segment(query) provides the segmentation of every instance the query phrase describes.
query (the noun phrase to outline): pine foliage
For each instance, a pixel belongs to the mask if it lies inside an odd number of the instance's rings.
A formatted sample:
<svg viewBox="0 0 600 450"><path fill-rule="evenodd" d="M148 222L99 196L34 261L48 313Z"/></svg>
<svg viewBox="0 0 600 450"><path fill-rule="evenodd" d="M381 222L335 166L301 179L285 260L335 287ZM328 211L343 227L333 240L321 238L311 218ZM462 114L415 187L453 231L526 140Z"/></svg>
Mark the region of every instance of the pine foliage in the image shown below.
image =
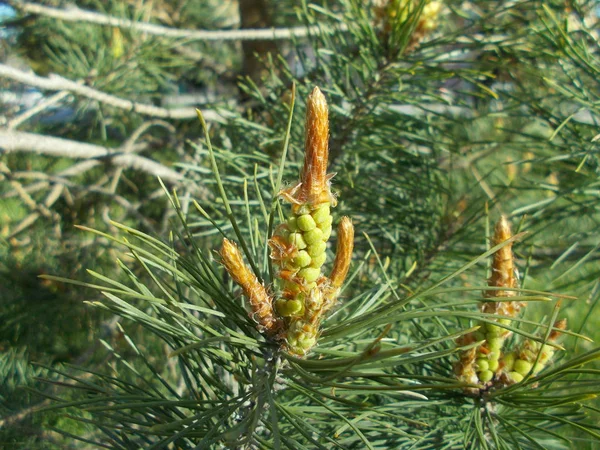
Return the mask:
<svg viewBox="0 0 600 450"><path fill-rule="evenodd" d="M78 94L65 99L76 111L71 123L27 122L19 129L104 146L144 143L148 158L180 173L182 179L155 181L153 174L109 163L69 178L70 157L0 154L0 204L7 219L2 253L17 259L3 270L8 280L30 260L21 256L44 240L18 241L22 229L36 238L51 224L65 246L50 245L48 260L68 261L76 252L88 275L45 264L41 284L55 298L85 297L86 324L78 323L76 333L105 326L90 357L60 357L44 343L30 365L33 343L20 328L24 287L16 282L0 333L0 345L15 346L0 362L0 376L7 375L0 405L8 427L1 439L27 449L40 444L45 435L16 438L25 427L17 416L36 397L37 428L58 445L66 441L75 448L156 449L248 448L330 449L538 449L599 448L597 334L594 321L600 290L598 281L599 63L596 5L591 1L512 1L342 0L327 2L272 2L266 11L276 26L298 26L307 33L272 45L243 47L262 52L260 68L233 83L245 66L237 42L176 38L138 31L133 27L75 23L41 14L28 16L24 2L13 2L22 15L9 25L21 50L39 76L54 73L131 102L169 107L165 100L181 88L203 87L200 123L190 117L148 118L140 108L128 110ZM317 85L329 103L329 169L338 207L332 210L334 224L347 215L356 229L352 262L338 302L322 320L312 348L292 353L286 340L266 331L260 315L221 249L223 239L234 242L248 271L270 296L280 295L281 275L270 245L290 213L279 193L291 191L303 170L306 102ZM77 6L103 14L187 31L230 28L232 11L215 1L181 2L80 1ZM46 206L33 225L22 228L31 204ZM514 234L494 239L494 223L511 223ZM323 273L330 273L336 247L329 245ZM58 202L47 202L50 189L62 185ZM23 173L46 173L44 187ZM502 371L514 349L519 366ZM484 360L472 376L465 376L465 366ZM41 307L35 318L56 309ZM16 395L18 385L29 390Z"/></svg>

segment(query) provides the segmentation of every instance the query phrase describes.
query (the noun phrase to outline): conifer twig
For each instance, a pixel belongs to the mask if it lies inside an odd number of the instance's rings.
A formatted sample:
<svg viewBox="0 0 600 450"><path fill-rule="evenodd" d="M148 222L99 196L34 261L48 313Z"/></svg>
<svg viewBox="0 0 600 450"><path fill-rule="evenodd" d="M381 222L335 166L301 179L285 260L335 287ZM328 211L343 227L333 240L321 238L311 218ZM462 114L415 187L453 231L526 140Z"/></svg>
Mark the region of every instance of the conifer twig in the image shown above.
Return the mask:
<svg viewBox="0 0 600 450"><path fill-rule="evenodd" d="M43 181L23 187L23 192L31 193L46 188L51 184L60 185L69 189L82 191L88 193L96 193L107 197L124 208L139 220L142 225L148 229L154 231L154 227L151 223L138 209L141 205L141 202L132 203L124 197L115 193L110 189L103 188L96 185L80 185L67 179L59 174L55 175L51 175L41 172L35 172L28 171L24 172L11 172L11 180L24 179L38 179ZM16 192L9 192L2 197L7 198L16 196ZM30 189L35 186L36 189ZM92 168L88 166L87 169Z"/></svg>
<svg viewBox="0 0 600 450"><path fill-rule="evenodd" d="M52 73L49 77L41 77L31 73L25 72L4 64L0 64L0 77L8 78L16 81L43 89L58 91L68 91L81 96L95 100L107 105L144 115L158 118L182 120L192 119L197 117L195 108L182 108L168 109L148 104L140 103L112 95ZM215 111L203 110L205 117L211 121L218 122L222 122L223 118Z"/></svg>
<svg viewBox="0 0 600 450"><path fill-rule="evenodd" d="M321 25L316 25L309 27L302 26L286 28L270 29L209 30L187 29L179 29L117 17L81 9L75 6L71 6L67 9L53 8L30 2L14 1L13 6L23 12L33 14L37 14L61 20L75 22L84 22L131 29L150 34L170 38L184 38L189 41L199 40L208 41L276 40L281 40L305 37L315 33L321 33L328 30Z"/></svg>
<svg viewBox="0 0 600 450"><path fill-rule="evenodd" d="M42 216L53 220L56 225L59 221L59 215L49 209L59 197L62 190L62 185L56 185L50 192L42 203L36 202L25 190L23 185L18 181L13 178L10 169L3 164L0 164L0 180L5 178L8 179L16 194L21 200L32 212L21 221L12 231L7 238L11 239L29 227Z"/></svg>
<svg viewBox="0 0 600 450"><path fill-rule="evenodd" d="M115 149L51 136L23 132L0 130L0 147L2 153L21 152L34 152L51 156L59 156L77 159L108 159L112 164L136 169L161 178L167 181L179 183L183 181L183 176L175 171L150 159L130 153L125 154L119 147Z"/></svg>
<svg viewBox="0 0 600 450"><path fill-rule="evenodd" d="M40 101L37 105L25 111L19 115L8 121L7 126L8 129L14 129L16 128L37 114L49 108L59 102L64 98L69 95L69 91L60 91L53 95Z"/></svg>

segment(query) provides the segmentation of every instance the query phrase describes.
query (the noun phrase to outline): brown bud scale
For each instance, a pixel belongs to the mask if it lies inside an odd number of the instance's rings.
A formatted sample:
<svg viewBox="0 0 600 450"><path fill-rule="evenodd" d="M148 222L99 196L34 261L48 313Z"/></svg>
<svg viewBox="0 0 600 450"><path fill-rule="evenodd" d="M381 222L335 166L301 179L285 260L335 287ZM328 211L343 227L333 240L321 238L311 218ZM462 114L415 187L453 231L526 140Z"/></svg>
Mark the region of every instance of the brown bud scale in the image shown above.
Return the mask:
<svg viewBox="0 0 600 450"><path fill-rule="evenodd" d="M245 263L241 254L236 244L224 238L220 253L224 267L235 282L242 288L244 295L248 298L252 312L252 316L261 328L269 334L276 334L280 329L283 324L281 320L275 317L272 304L273 299L269 295L265 287L259 282L257 278L251 270Z"/></svg>

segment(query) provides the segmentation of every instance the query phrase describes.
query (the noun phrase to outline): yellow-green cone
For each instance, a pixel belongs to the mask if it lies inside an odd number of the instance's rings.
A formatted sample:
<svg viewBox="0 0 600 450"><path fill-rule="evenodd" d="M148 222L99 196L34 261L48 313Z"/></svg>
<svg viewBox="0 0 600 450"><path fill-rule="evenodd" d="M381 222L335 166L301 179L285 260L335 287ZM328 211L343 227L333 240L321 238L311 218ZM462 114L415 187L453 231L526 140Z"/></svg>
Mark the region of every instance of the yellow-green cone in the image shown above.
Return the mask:
<svg viewBox="0 0 600 450"><path fill-rule="evenodd" d="M510 325L510 319L516 315L522 306L520 302L494 302L488 301L482 304L481 310L485 313L506 316L506 319L497 319L495 323L482 322L476 339L485 341L478 349L476 357L477 361L486 361L485 367L477 370L478 377L482 383L487 383L496 375L501 367L500 359L505 340L511 333L501 325ZM513 289L518 287L515 272L514 260L511 243L504 246L494 253L491 268L491 275L488 281L488 286ZM495 225L494 234L491 242L494 247L510 239L512 235L508 221L503 215ZM489 299L511 297L516 295L515 290L486 290L484 296ZM480 363L478 367L484 367Z"/></svg>
<svg viewBox="0 0 600 450"><path fill-rule="evenodd" d="M329 181L331 177L327 174L329 129L328 122L328 108L325 98L319 89L315 88L309 97L307 103L306 124L305 161L300 181L297 185L281 192L280 196L292 204L292 210L285 223L270 241L271 257L280 268L278 275L280 282L281 296L275 303L276 312L288 322L287 340L289 351L296 354L303 355L315 344L318 331L318 315L323 303L322 286L326 281L321 269L326 260L327 241L331 235L333 218L330 210L335 204L335 198L331 193Z"/></svg>
<svg viewBox="0 0 600 450"><path fill-rule="evenodd" d="M512 354L513 363L511 364L510 357L507 362L504 357L504 371L509 384L521 382L523 378L529 374L536 375L550 363L555 353L555 349L552 345L544 344L529 339L524 342L519 350ZM555 342L559 337L561 332L557 330L564 330L566 327L566 319L558 320L554 325L555 330L550 334L548 342Z"/></svg>
<svg viewBox="0 0 600 450"><path fill-rule="evenodd" d="M315 88L307 99L305 159L299 183L278 193L291 204L290 214L269 241L271 258L278 267L276 288L280 291L274 297L245 264L237 245L224 238L221 251L222 263L235 282L242 287L258 329L274 340L279 342L281 348L296 356L304 356L315 346L324 314L335 304L350 266L354 235L354 229L348 216L341 219L338 229L338 243L332 272L330 278L323 275L322 267L326 260L327 241L331 237L333 220L330 209L337 204L330 188L331 175L327 175L329 126L327 101L319 89Z"/></svg>

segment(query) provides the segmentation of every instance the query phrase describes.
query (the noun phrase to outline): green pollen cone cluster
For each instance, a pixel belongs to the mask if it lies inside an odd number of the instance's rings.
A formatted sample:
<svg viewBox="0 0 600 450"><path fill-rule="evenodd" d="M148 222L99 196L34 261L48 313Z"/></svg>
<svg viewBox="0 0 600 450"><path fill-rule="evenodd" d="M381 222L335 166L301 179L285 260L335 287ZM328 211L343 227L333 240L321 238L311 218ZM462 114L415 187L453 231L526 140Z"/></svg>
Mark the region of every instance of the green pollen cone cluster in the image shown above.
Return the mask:
<svg viewBox="0 0 600 450"><path fill-rule="evenodd" d="M321 323L325 315L335 303L349 269L353 249L354 229L349 217L342 217L338 227L336 252L332 270L329 277L322 275L322 267L326 260L327 241L331 237L333 220L330 209L336 205L336 201L330 190L330 180L333 176L327 174L329 129L327 101L319 89L315 88L307 99L305 159L299 183L279 193L280 197L292 204L291 213L284 224L280 225L276 233L269 241L272 261L278 266L277 279L278 294L276 298L259 280L252 270L245 265L242 255L235 243L224 238L220 253L223 265L232 278L242 289L249 302L250 314L260 331L279 343L283 349L294 355L303 356L316 344Z"/></svg>
<svg viewBox="0 0 600 450"><path fill-rule="evenodd" d="M326 260L326 243L331 235L333 218L330 213L330 203L323 203L314 207L307 205L295 205L293 214L288 218L287 222L280 232L280 241L272 241L272 257L277 261L281 268L280 272L282 297L276 301L275 307L278 314L283 317L295 317L304 314L306 296L317 287L317 282L322 276L321 268ZM281 249L277 247L281 243Z"/></svg>
<svg viewBox="0 0 600 450"><path fill-rule="evenodd" d="M479 347L476 358L475 370L481 382L486 383L490 381L494 376L500 365L500 356L505 340L508 335L507 330L497 325L490 323L482 323L481 328L475 334L475 338L478 342L482 340L486 343ZM511 321L507 319L500 319L497 323L508 325Z"/></svg>
<svg viewBox="0 0 600 450"><path fill-rule="evenodd" d="M523 378L529 374L536 375L547 366L552 359L556 350L554 346L530 340L526 340L522 345L518 351L507 353L502 358L503 376L509 384L517 383L523 380ZM555 331L549 335L549 342L555 342L560 335L560 330L566 329L566 319L562 319L554 324Z"/></svg>
<svg viewBox="0 0 600 450"><path fill-rule="evenodd" d="M510 297L515 295L515 290L489 290L483 294L489 300L481 304L481 311L488 314L506 316L506 319L498 319L491 322L481 322L479 330L463 337L461 344L464 345L476 342L483 342L476 348L472 348L464 354L459 362L455 367L459 379L474 384L486 384L491 382L501 368L500 361L505 340L512 334L501 325L510 325L510 318L515 317L521 306L520 302L492 301L493 299ZM488 281L489 287L517 289L517 281L514 275L515 268L513 260L512 243L507 243L494 254L491 270L491 276ZM492 245L495 246L509 240L512 236L508 222L502 216L495 227Z"/></svg>
<svg viewBox="0 0 600 450"><path fill-rule="evenodd" d="M524 303L517 301L491 301L496 298L505 300L516 295L517 282L512 251L512 243L508 242L493 255L492 273L487 285L497 288L510 288L510 290L502 290L498 289L486 291L485 296L488 300L482 304L481 312L506 317L480 323L480 329L459 339L458 344L464 346L481 343L463 352L455 367L455 372L459 380L486 388L495 384L507 385L519 382L529 373L536 374L546 366L554 354L554 348L547 344L542 346L538 342L526 340L518 351L502 352L506 340L512 333L504 327L511 324L511 319L517 316ZM492 245L496 246L509 240L512 236L509 225L505 218L501 217L496 225ZM549 341L555 340L566 326L566 321L562 320L554 325L555 330L550 336ZM467 392L474 393L479 389L467 388Z"/></svg>
<svg viewBox="0 0 600 450"><path fill-rule="evenodd" d="M319 330L319 315L322 309L324 299L322 293L319 289L312 289L304 298L304 314L290 318L286 340L289 353L302 356L307 353L316 343Z"/></svg>
<svg viewBox="0 0 600 450"><path fill-rule="evenodd" d="M330 279L322 274L322 267L326 260L327 242L331 235L333 219L330 210L336 203L330 189L331 175L327 175L329 129L328 124L328 108L324 96L316 87L307 100L305 160L300 182L294 186L281 192L280 196L292 204L291 214L270 241L271 257L279 267L278 273L280 296L275 302L275 313L285 321L284 333L287 349L292 354L303 356L316 344L320 323L324 315L333 305L349 266L353 235L346 230L353 227L348 218L343 218L340 226L343 231L338 233L338 247L343 249L336 254L336 259Z"/></svg>

